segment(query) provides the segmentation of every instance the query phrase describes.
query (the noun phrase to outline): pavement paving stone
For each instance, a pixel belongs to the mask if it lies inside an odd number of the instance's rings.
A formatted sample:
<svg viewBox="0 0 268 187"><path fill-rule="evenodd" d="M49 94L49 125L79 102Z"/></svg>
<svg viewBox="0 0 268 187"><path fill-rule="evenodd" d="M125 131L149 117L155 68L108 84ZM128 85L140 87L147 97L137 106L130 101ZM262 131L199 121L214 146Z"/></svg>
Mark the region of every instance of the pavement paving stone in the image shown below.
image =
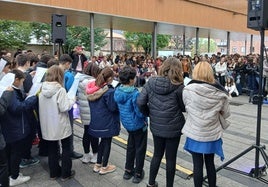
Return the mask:
<svg viewBox="0 0 268 187"><path fill-rule="evenodd" d="M123 179L126 151L124 147L114 142L112 148L109 162L117 166L116 172L111 173L103 176L93 172L93 164L84 164L79 160L73 160L73 169L76 170L76 174L74 178L65 182L61 182L60 180L50 180L48 171L47 158L45 157L40 157L41 163L35 166L20 170L23 174L31 176L31 180L25 184L17 186L20 187L97 187L134 187L146 186L148 179L150 163L150 158L146 157L144 169L145 169L145 179L139 184L133 184L131 180L127 181ZM257 106L250 103L248 103L248 96L243 95L232 99L230 107L232 115L229 119L231 123L230 127L225 132L223 136L223 147L225 156L225 160L222 162L216 155L215 160L216 167L218 167L233 158L246 149L255 144L256 140ZM220 187L260 187L266 186L268 185L255 178L248 176L242 175L236 172L231 171L227 169L222 169L217 172L217 185ZM235 161L228 165L229 167L248 172L255 167L255 148L246 154L240 157ZM178 151L177 164L189 169L192 170L192 162L191 155L183 149L185 138L186 137L182 136ZM261 132L261 145L268 145L268 115L268 105L264 104L262 107ZM74 145L77 152L83 152L81 138L83 134L83 130L81 126L75 125L74 130L75 135L74 140ZM181 177L181 172L177 171L176 173L174 186L190 187L194 186L192 176L187 179ZM158 174L156 181L158 181L160 187L165 185L165 169L161 167ZM148 151L153 152L153 143L151 134L149 132L148 139ZM122 127L120 137L126 140L127 138L127 133ZM33 156L37 155L38 146L33 146ZM262 156L260 154L260 165L261 167L264 163ZM262 176L263 179L268 180L268 176ZM205 168L203 173L206 174Z"/></svg>

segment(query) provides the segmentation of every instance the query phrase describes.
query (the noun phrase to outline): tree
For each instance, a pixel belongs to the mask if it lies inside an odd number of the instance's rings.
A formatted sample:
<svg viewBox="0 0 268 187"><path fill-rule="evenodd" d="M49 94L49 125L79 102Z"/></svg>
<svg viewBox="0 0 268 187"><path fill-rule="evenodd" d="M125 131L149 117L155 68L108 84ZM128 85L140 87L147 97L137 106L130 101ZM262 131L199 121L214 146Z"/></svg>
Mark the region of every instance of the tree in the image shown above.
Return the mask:
<svg viewBox="0 0 268 187"><path fill-rule="evenodd" d="M171 37L171 43L175 44L173 46L172 48L171 46L172 49L180 51L183 51L183 36L175 35ZM193 38L186 37L185 40L185 50L187 51L191 51L193 46L192 39Z"/></svg>
<svg viewBox="0 0 268 187"><path fill-rule="evenodd" d="M64 46L66 52L71 52L74 48L74 47L79 45L83 45L87 51L91 51L91 37L90 30L88 27L76 26L68 26L67 29L67 38L66 43ZM94 50L98 50L106 44L105 37L106 39L107 34L105 34L103 29L97 28L95 28L94 31L94 41L95 47L94 45Z"/></svg>
<svg viewBox="0 0 268 187"><path fill-rule="evenodd" d="M15 49L20 48L24 49L28 42L29 43L30 42L31 28L30 24L27 22L16 21L4 20L0 20L0 49Z"/></svg>
<svg viewBox="0 0 268 187"><path fill-rule="evenodd" d="M146 54L150 54L152 49L151 50L152 42L152 34L145 33L129 32L124 32L125 37L127 41L127 45L129 48L132 44L137 50L141 46L144 50ZM157 37L157 47L156 45L157 50L165 47L168 46L171 36L167 35L162 35L158 34Z"/></svg>
<svg viewBox="0 0 268 187"><path fill-rule="evenodd" d="M51 34L51 26L50 24L35 22L31 22L30 24L32 31L31 33L32 37L36 38L38 43L47 44L51 43L50 42Z"/></svg>
<svg viewBox="0 0 268 187"><path fill-rule="evenodd" d="M204 38L199 38L199 51L198 49L199 54L204 53L208 53L208 39ZM216 52L217 46L216 42L212 39L210 39L210 53ZM193 43L194 43L192 50L192 54L195 54L196 52L196 44L195 46L196 41L194 39Z"/></svg>

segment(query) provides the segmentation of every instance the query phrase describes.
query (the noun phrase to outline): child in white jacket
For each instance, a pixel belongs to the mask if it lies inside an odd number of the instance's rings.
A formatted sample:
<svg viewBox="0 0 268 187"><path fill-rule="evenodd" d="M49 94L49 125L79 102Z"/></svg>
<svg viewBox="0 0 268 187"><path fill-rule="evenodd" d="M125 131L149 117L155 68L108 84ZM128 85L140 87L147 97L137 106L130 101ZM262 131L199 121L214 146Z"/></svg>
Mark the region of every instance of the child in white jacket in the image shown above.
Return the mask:
<svg viewBox="0 0 268 187"><path fill-rule="evenodd" d="M72 166L71 153L71 137L72 131L70 122L68 112L71 108L75 102L74 98L72 99L68 98L66 91L63 84L64 82L64 72L58 65L54 65L49 68L47 72L45 81L42 86L40 95L39 96L39 105L40 123L43 140L44 139L48 141L48 161L50 173L50 178L55 179L59 177L64 181L73 177L76 171L71 170ZM59 165L58 142L60 141L62 145L62 162L61 166Z"/></svg>

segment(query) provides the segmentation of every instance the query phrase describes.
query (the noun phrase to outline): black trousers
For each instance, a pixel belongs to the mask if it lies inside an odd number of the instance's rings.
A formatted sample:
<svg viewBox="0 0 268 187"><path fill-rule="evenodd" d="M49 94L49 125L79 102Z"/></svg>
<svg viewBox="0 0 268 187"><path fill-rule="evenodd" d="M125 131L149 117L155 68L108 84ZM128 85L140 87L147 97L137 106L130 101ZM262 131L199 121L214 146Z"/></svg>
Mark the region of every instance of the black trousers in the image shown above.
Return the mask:
<svg viewBox="0 0 268 187"><path fill-rule="evenodd" d="M0 186L3 187L8 187L9 185L8 169L8 160L6 154L6 150L4 149L2 150L0 150Z"/></svg>
<svg viewBox="0 0 268 187"><path fill-rule="evenodd" d="M216 173L214 161L214 154L206 154L196 153L192 152L191 154L192 154L194 170L194 183L195 187L202 187L203 181L203 169L204 161L205 159L205 163L207 172L209 187L216 187Z"/></svg>
<svg viewBox="0 0 268 187"><path fill-rule="evenodd" d="M70 143L71 145L71 136L61 140L62 150L61 167L59 164L59 150L58 141L47 141L48 147L48 161L50 173L50 177L52 178L61 176L63 178L69 177L71 174L72 165L71 154L72 153Z"/></svg>
<svg viewBox="0 0 268 187"><path fill-rule="evenodd" d="M19 169L20 171L19 165L21 161L23 153L25 152L25 146L27 143L27 136L26 138L19 140L15 142L9 143L6 144L6 152L8 160L9 174L13 179L16 179L19 175Z"/></svg>
<svg viewBox="0 0 268 187"><path fill-rule="evenodd" d="M143 131L143 129L138 129L140 130L129 132L128 138L127 149L126 158L125 169L127 170L134 171L134 161L136 166L135 169L135 173L140 174L141 174L144 166L144 163L147 146L147 130Z"/></svg>
<svg viewBox="0 0 268 187"><path fill-rule="evenodd" d="M150 164L149 185L155 185L155 180L164 154L165 152L166 162L166 187L173 187L175 173L176 165L177 151L180 140L180 135L179 137L171 138L164 138L153 135L154 147L154 152L153 157Z"/></svg>
<svg viewBox="0 0 268 187"><path fill-rule="evenodd" d="M74 151L73 138L73 118L74 120L73 113L73 107L68 111L69 115L69 118L72 130L71 138L71 142L70 146L72 153Z"/></svg>
<svg viewBox="0 0 268 187"><path fill-rule="evenodd" d="M106 167L108 164L109 157L110 155L111 147L112 137L108 137L110 138L101 138L101 140L99 146L97 158L97 164L102 164L103 167Z"/></svg>
<svg viewBox="0 0 268 187"><path fill-rule="evenodd" d="M91 144L92 151L93 153L97 153L98 152L99 142L99 138L97 138L92 136L88 133L89 125L84 125L84 131L82 143L83 143L84 153L89 153L90 151L90 146Z"/></svg>

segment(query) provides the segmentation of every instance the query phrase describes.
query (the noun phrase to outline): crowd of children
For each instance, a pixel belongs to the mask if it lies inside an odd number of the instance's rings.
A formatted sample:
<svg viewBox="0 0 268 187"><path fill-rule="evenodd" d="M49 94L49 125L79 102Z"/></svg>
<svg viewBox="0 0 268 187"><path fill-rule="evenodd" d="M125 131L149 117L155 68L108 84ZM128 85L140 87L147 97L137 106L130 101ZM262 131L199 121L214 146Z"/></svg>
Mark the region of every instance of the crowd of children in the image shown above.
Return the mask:
<svg viewBox="0 0 268 187"><path fill-rule="evenodd" d="M15 78L11 91L5 91L0 101L4 101L0 121L1 125L0 138L5 140L7 146L0 147L1 158L6 156L6 172L1 177L1 184L17 185L29 181L31 176L24 176L19 172L21 168L34 165L40 162L37 158L31 156L31 147L37 133L40 139L39 146L39 156L48 156L50 179L56 179L60 177L63 182L75 176L75 172L72 168L72 158L81 158L82 163L94 163L93 171L102 175L110 173L116 170L116 166L109 162L112 145L112 138L120 134L121 123L128 133L125 167L123 177L126 181L132 178L132 183L139 183L143 180L145 173L143 169L147 144L148 128L152 133L154 145L154 152L150 166L148 186L158 186L156 179L160 164L164 154L166 159L166 186L173 186L175 173L176 158L182 130L186 132L187 138L185 149L193 155L194 167L200 166L200 154L208 157L212 168L214 156L221 148L204 153L204 149L197 150L192 147L203 142L203 148L211 144L210 140L216 141L216 146L221 146L221 136L213 137L212 139L198 138L199 133L198 128L194 135L188 132L194 125L201 129L200 124L193 123L189 118L185 119L183 113L187 112L189 116L193 115L188 100L194 100L196 96L189 98L182 94L189 89L198 92L193 85L197 85L208 89L215 90L227 106L229 103L224 99L241 95L246 81L248 81L249 96L253 94L258 87L258 56L252 55L245 57L237 55L227 56L223 55L203 56L195 56L192 60L189 56L178 55L173 57L153 59L149 56L133 55L117 55L114 61L112 56L92 56L89 61L83 53L83 49L77 46L71 55L64 54L56 58L48 54L43 54L40 59L30 51L25 54L17 54L14 64L2 54L1 58L7 62L0 76L4 77L8 72L15 74ZM84 154L80 154L74 151L73 144L73 107L75 103L79 107L81 123L84 127L82 143ZM38 67L48 68L42 80L42 85L39 94L28 97ZM217 110L217 116L229 117L228 108L222 108L222 102L209 107ZM74 83L76 74L80 74L76 97L70 98L68 92ZM214 127L220 135L224 128L220 128L221 123L218 118L213 124L207 124L209 133ZM211 168L209 181L212 187L216 185L215 172ZM189 86L185 86L183 81L185 77L193 78ZM204 173L200 173L195 180L196 187L200 185L200 177ZM208 80L201 76L211 75L214 81ZM6 98L6 93L12 93L12 101ZM210 67L204 70L200 67L202 63ZM112 86L113 80L119 81L118 86ZM204 105L203 110L209 109Z"/></svg>

